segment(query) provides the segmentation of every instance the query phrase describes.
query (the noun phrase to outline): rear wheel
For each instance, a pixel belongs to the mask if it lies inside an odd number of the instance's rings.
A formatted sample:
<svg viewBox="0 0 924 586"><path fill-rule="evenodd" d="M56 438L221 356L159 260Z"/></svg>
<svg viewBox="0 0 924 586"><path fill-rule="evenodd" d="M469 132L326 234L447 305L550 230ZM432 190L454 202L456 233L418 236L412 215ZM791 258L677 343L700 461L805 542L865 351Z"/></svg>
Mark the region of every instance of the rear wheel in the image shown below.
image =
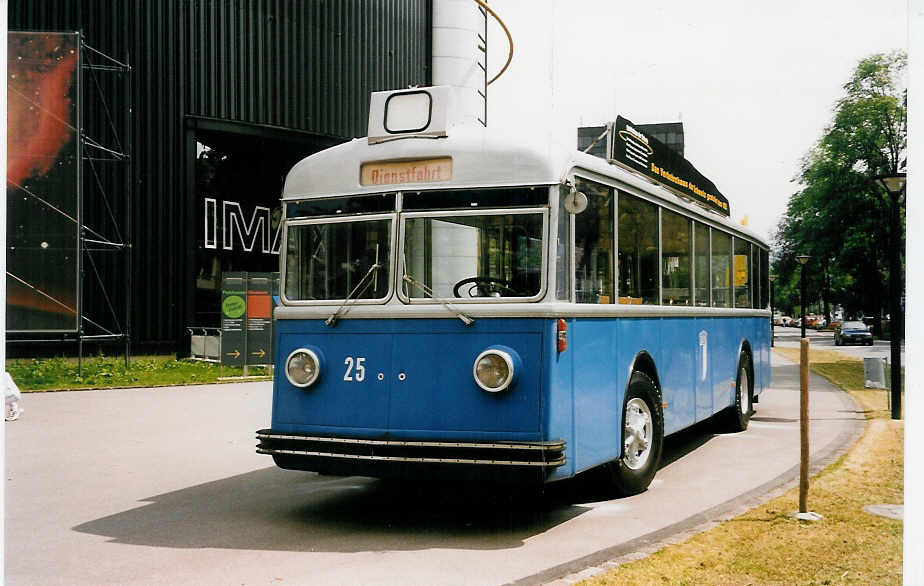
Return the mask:
<svg viewBox="0 0 924 586"><path fill-rule="evenodd" d="M663 442L663 416L658 391L654 384L648 376L640 372L635 372L631 378L623 409L623 421L621 437L621 457L609 464L613 483L618 492L625 496L640 493L647 489L655 475L660 460Z"/></svg>
<svg viewBox="0 0 924 586"><path fill-rule="evenodd" d="M730 432L738 432L746 430L753 411L753 392L751 362L747 354L742 353L739 358L736 382L735 401L733 405L726 410L725 417L726 426Z"/></svg>

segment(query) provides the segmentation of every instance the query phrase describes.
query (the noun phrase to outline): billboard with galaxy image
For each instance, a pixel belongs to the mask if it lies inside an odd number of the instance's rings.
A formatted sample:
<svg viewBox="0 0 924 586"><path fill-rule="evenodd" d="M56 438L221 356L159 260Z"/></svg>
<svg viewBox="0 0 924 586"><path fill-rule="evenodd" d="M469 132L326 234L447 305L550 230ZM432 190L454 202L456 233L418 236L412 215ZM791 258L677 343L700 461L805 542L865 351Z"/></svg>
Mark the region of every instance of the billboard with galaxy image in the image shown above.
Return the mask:
<svg viewBox="0 0 924 586"><path fill-rule="evenodd" d="M79 66L80 36L76 33L8 32L7 122L7 306L6 323L8 332L77 332L80 207L79 203L80 153L77 131L79 116Z"/></svg>

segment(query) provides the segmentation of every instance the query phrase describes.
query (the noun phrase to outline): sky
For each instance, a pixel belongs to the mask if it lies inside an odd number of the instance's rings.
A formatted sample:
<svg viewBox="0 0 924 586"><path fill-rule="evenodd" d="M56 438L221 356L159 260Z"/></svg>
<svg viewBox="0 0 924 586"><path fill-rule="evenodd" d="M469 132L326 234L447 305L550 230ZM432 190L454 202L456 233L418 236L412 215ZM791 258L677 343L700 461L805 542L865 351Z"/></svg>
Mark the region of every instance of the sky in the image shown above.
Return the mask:
<svg viewBox="0 0 924 586"><path fill-rule="evenodd" d="M869 55L907 47L907 6L904 0L810 0L767 3L715 0L696 2L670 0L637 3L595 0L491 0L490 5L510 28L514 41L514 58L509 70L490 87L489 122L512 130L551 121L555 138L573 149L578 125L599 125L620 115L637 124L680 121L684 122L686 156L730 201L732 218L739 222L746 217L749 228L770 239L792 193L798 190L797 177L802 157L812 148L832 118L833 109L858 61ZM489 29L489 68L493 75L505 62L507 50L504 33L496 25Z"/></svg>

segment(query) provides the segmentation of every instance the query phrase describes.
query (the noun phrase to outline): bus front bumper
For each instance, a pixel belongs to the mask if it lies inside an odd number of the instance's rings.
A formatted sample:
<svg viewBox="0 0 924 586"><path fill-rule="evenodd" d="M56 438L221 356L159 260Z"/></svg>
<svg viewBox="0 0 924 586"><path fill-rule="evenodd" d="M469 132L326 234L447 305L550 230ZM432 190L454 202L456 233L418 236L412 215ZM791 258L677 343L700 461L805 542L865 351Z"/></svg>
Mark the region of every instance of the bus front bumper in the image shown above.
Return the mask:
<svg viewBox="0 0 924 586"><path fill-rule="evenodd" d="M380 440L314 436L276 432L266 429L257 432L257 453L272 455L277 465L283 468L314 471L333 474L367 475L380 477L400 475L423 468L449 470L493 469L499 471L542 475L565 463L565 441L533 442L469 442Z"/></svg>

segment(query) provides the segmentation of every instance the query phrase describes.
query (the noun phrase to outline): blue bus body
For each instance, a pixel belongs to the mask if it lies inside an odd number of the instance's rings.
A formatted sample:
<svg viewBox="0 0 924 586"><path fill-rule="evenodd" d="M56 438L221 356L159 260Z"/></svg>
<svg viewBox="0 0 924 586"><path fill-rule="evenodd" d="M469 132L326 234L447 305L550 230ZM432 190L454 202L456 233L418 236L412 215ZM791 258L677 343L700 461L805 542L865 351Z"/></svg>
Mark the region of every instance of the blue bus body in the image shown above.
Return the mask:
<svg viewBox="0 0 924 586"><path fill-rule="evenodd" d="M755 363L754 395L769 386L769 322L762 318L574 318L568 319L568 349L557 352L557 320L545 318L507 318L479 319L469 327L454 319L348 319L331 329L321 320L282 320L278 321L276 373L285 372L285 358L298 347L317 348L324 373L310 394L290 384L284 375L277 374L274 386L271 430L275 432L356 439L464 442L564 442L565 462L541 475L547 481L562 479L618 458L623 399L634 363L643 352L652 358L663 394L665 435L709 418L734 402L736 360L743 346L750 347ZM522 374L509 392L497 395L480 392L471 376L472 361L484 348L500 344L514 349L523 361ZM355 358L364 357L364 380L356 381ZM345 381L347 356L354 358L352 381ZM700 345L701 331L707 334L707 346ZM380 466L378 475L388 475L389 468ZM702 361L705 350L707 366L703 377Z"/></svg>

